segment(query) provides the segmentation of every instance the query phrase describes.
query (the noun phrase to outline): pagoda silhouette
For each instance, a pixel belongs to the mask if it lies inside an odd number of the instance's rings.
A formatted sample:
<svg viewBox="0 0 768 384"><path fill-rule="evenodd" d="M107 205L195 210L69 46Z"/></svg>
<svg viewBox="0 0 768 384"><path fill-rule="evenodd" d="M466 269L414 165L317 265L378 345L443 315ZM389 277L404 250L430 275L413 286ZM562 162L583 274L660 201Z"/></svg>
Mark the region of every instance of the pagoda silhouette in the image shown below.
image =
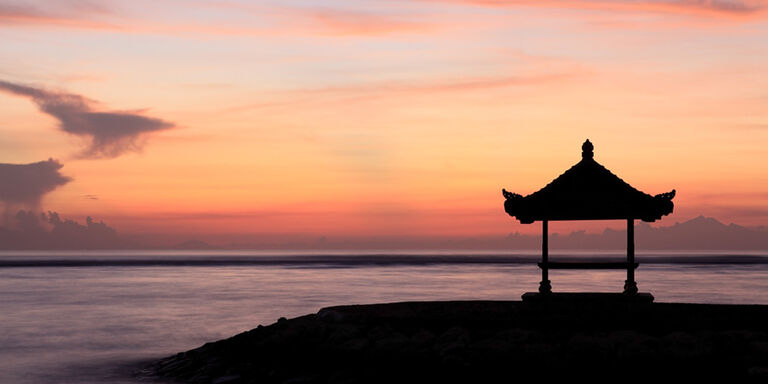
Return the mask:
<svg viewBox="0 0 768 384"><path fill-rule="evenodd" d="M627 183L594 160L593 144L587 139L582 146L582 160L541 189L526 196L501 190L505 199L504 206L506 212L524 224L530 224L538 221L542 221L542 260L538 264L542 273L542 279L537 293L526 293L522 299L542 298L553 295L548 273L550 269L626 269L627 276L623 291L624 297L630 296L641 301L652 301L654 297L647 293L639 294L635 277L635 270L639 265L635 260L634 235L634 220L653 222L672 212L674 207L672 200L675 195L675 190L653 196L638 190ZM626 262L550 262L548 256L548 221L570 221L571 220L627 220L627 255Z"/></svg>

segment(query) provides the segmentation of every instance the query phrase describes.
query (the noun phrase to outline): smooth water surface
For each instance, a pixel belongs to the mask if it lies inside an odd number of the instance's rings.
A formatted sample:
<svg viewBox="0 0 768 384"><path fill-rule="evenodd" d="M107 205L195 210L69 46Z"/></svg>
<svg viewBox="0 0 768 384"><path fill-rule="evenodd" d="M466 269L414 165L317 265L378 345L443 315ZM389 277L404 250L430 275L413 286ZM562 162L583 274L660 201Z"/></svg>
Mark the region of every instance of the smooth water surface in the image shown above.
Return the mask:
<svg viewBox="0 0 768 384"><path fill-rule="evenodd" d="M37 258L43 266L0 267L0 383L130 383L139 380L130 376L139 363L173 354L265 324L271 324L281 317L292 317L315 312L328 305L426 300L518 300L523 292L536 290L540 276L533 253L507 258L503 255L460 255L454 260L439 259L420 263L417 253L413 262L388 262L387 255L375 254L376 262L365 262L313 259L309 262L274 263L257 260L291 255L240 252L192 253L120 253L0 254L0 264L4 261ZM719 259L691 259L684 263L673 263L637 256L641 263L636 277L640 290L653 293L658 302L676 302L747 304L768 304L768 266L759 255L742 255L742 261L730 264ZM550 271L554 291L620 291L625 277L623 271ZM155 265L151 262L135 266L118 263L89 266L55 266L49 260L96 259L174 259L174 263ZM177 261L188 259L251 258L258 261L245 263L199 263L189 266ZM465 259L478 256L499 257L499 263L491 259L475 265Z"/></svg>

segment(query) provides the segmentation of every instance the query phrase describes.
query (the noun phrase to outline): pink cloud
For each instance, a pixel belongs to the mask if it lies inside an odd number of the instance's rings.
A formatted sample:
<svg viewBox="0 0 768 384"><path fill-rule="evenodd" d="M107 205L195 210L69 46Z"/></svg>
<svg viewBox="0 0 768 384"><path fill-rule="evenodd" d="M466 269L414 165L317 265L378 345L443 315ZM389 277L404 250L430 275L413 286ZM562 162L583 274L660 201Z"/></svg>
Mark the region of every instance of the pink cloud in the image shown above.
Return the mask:
<svg viewBox="0 0 768 384"><path fill-rule="evenodd" d="M640 1L622 0L425 0L431 2L456 3L489 7L535 7L592 10L627 12L663 13L707 17L730 18L754 18L765 15L768 8L768 1L762 0L647 0Z"/></svg>
<svg viewBox="0 0 768 384"><path fill-rule="evenodd" d="M105 8L89 3L79 3L75 4L68 4L66 9L52 9L48 8L45 10L30 4L0 4L0 22L6 26L45 25L66 28L112 30L118 30L123 28L115 24L96 20L101 17L107 16L111 13Z"/></svg>
<svg viewBox="0 0 768 384"><path fill-rule="evenodd" d="M45 9L31 5L0 5L0 22L2 27L18 27L23 26L95 30L105 30L123 33L184 35L191 34L237 36L303 35L349 36L356 35L368 36L404 33L420 33L431 29L439 22L423 20L412 14L401 14L395 15L328 8L311 8L252 6L228 4L197 4L198 7L214 8L221 13L221 20L215 22L205 19L186 18L182 21L166 19L162 13L151 15L134 15L107 8L92 6L75 6L68 3L57 8ZM269 15L269 23L257 23L253 21L267 14ZM246 23L242 19L243 14L255 18ZM179 10L182 17L184 10Z"/></svg>
<svg viewBox="0 0 768 384"><path fill-rule="evenodd" d="M305 11L302 17L317 25L317 28L327 33L337 35L379 35L395 33L414 32L421 32L430 29L430 25L422 21L415 21L406 19L401 17L381 15L370 13L356 12L326 9L316 10Z"/></svg>
<svg viewBox="0 0 768 384"><path fill-rule="evenodd" d="M517 87L537 86L548 84L555 84L589 74L588 70L573 65L567 68L555 69L550 72L513 74L504 74L481 76L470 76L417 81L395 81L354 84L306 89L297 89L274 93L268 96L269 100L267 101L232 107L225 111L234 112L255 109L292 107L298 104L321 100L342 100L347 103L352 99L363 99L384 97L398 97L440 95Z"/></svg>

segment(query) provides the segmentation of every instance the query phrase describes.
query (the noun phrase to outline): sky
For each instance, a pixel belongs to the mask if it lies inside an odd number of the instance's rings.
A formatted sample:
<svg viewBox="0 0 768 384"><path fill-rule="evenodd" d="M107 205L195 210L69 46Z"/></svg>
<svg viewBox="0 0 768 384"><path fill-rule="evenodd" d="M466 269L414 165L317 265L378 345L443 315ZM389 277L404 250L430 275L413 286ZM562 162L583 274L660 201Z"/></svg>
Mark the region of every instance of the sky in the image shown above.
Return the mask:
<svg viewBox="0 0 768 384"><path fill-rule="evenodd" d="M17 210L54 211L67 218L103 220L123 234L211 236L237 234L264 236L497 236L513 232L536 233L540 227L520 224L504 213L501 188L525 195L536 191L581 159L581 143L588 138L594 143L596 160L638 189L653 195L676 189L675 212L658 223L667 225L702 215L745 225L768 225L768 1L690 0L480 0L80 1L0 1L0 174L7 182L0 190L5 222Z"/></svg>

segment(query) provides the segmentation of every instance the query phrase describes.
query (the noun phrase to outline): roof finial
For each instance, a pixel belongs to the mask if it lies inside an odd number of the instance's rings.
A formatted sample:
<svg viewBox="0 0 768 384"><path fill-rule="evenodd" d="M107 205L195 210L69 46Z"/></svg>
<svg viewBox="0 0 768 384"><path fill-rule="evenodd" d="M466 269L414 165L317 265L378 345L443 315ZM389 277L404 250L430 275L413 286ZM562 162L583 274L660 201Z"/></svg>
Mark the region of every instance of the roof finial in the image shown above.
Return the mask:
<svg viewBox="0 0 768 384"><path fill-rule="evenodd" d="M594 155L593 150L594 147L592 143L588 139L583 143L582 148L582 157L585 159L592 159Z"/></svg>

